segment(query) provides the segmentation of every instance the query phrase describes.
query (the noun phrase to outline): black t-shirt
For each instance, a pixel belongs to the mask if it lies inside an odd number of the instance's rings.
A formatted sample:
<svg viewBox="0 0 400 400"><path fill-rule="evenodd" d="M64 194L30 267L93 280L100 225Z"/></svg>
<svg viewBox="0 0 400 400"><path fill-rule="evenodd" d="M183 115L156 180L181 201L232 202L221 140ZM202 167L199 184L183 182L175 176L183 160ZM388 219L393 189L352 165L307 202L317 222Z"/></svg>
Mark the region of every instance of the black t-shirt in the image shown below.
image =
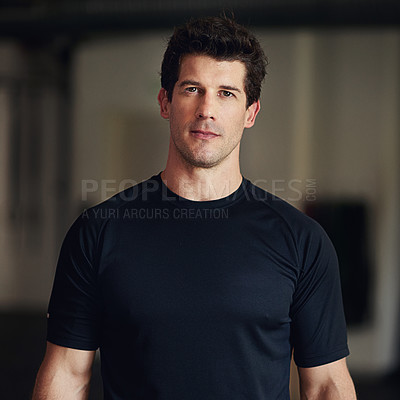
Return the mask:
<svg viewBox="0 0 400 400"><path fill-rule="evenodd" d="M332 362L348 355L347 341L336 255L332 245L322 228L314 221L287 203L257 187L244 178L240 188L229 196L218 200L199 202L187 200L172 193L163 183L159 174L84 212L75 222L65 238L60 255L49 308L48 340L56 345L85 350L100 349L105 399L210 400L232 399L262 400L289 399L289 371L292 348L297 366L311 367Z"/></svg>

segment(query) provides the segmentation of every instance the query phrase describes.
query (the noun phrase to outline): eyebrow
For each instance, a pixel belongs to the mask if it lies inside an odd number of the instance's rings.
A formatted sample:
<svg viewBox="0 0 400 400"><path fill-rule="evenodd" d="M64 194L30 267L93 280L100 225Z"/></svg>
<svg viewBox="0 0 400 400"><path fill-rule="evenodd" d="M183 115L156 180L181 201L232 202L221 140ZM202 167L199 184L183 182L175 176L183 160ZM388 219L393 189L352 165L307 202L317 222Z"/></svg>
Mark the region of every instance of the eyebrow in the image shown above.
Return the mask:
<svg viewBox="0 0 400 400"><path fill-rule="evenodd" d="M189 85L198 86L200 86L200 82L195 81L191 80L185 80L183 81L177 86L181 87Z"/></svg>
<svg viewBox="0 0 400 400"><path fill-rule="evenodd" d="M191 80L185 80L181 82L180 82L178 86L181 87L189 85L198 86L202 86L200 82ZM242 93L242 91L238 88L234 86L226 85L220 85L219 88L224 90L235 91L239 93Z"/></svg>

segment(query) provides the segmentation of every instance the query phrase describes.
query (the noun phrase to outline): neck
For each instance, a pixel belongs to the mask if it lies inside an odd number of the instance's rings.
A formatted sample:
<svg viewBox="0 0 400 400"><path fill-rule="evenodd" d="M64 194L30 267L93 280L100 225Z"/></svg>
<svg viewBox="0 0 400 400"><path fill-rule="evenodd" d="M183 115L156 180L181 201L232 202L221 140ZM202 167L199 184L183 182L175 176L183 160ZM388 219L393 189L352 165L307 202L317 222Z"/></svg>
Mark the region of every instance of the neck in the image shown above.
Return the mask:
<svg viewBox="0 0 400 400"><path fill-rule="evenodd" d="M161 177L165 185L173 192L184 198L195 201L203 201L216 200L228 196L237 190L242 182L242 177L238 161L234 168L220 168L216 167L210 168L202 168L186 166L180 168L176 166L173 168L168 162L165 170L161 173Z"/></svg>

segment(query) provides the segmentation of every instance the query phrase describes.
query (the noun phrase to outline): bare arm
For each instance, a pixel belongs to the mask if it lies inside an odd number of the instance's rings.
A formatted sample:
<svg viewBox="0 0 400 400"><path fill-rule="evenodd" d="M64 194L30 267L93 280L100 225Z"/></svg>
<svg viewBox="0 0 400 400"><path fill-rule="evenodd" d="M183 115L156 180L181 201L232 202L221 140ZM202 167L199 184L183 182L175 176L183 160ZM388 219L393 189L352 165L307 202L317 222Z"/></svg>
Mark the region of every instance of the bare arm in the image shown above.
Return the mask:
<svg viewBox="0 0 400 400"><path fill-rule="evenodd" d="M321 366L310 368L298 368L299 372L301 400L356 400L356 395L354 385L348 371L345 357L343 359Z"/></svg>
<svg viewBox="0 0 400 400"><path fill-rule="evenodd" d="M45 356L38 373L34 390L32 400L83 400L88 398L92 367L95 351L87 351L79 350L63 347L47 342L47 347Z"/></svg>

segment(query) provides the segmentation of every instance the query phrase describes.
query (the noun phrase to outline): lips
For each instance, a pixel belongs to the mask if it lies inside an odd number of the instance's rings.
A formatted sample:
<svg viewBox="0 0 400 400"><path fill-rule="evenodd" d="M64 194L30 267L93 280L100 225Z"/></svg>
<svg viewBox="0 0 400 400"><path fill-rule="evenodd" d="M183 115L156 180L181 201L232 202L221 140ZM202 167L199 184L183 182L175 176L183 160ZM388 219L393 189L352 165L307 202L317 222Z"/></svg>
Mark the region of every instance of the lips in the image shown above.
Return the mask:
<svg viewBox="0 0 400 400"><path fill-rule="evenodd" d="M199 139L212 139L218 137L219 135L213 132L204 130L191 130L190 133L195 137Z"/></svg>

